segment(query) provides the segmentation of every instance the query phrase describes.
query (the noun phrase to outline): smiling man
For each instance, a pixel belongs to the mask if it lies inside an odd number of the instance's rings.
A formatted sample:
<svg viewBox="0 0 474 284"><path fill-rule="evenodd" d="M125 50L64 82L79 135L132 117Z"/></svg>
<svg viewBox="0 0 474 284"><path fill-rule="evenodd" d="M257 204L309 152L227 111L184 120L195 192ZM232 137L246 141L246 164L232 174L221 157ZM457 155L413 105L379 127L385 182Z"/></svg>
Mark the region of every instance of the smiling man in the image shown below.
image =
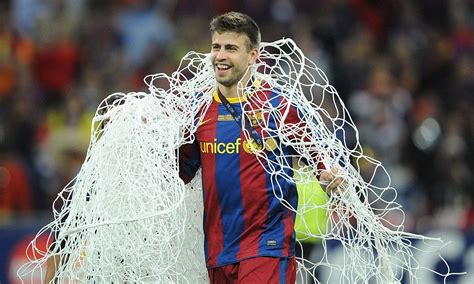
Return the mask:
<svg viewBox="0 0 474 284"><path fill-rule="evenodd" d="M258 97L258 102L271 102L278 113L283 97L271 89L266 82L252 82L252 65L256 63L259 55L260 33L258 26L249 16L234 11L214 18L209 25L212 37L211 58L217 83L212 102L203 116L195 134L196 140L194 144L180 147L180 176L186 183L191 180L198 169L202 168L204 211L205 256L211 283L295 283L296 276L294 212L283 205L273 192L276 184L281 191L283 199L296 209L298 199L296 185L285 181L283 176L293 176L292 170L287 168L275 169L285 173L277 177L269 174L269 167L275 167L277 159L285 159L285 164L291 164L291 158L295 153L294 149L281 143L275 139L268 139L258 124L263 123L276 130L278 122L272 117L255 114L252 119L243 114L244 99L242 88L250 84L260 84L266 87L259 89L257 85L249 96ZM300 123L296 109L292 108L284 122L289 125ZM261 164L254 152L255 148L268 151L269 161ZM320 176L329 182L334 178L328 171ZM250 139L244 135L243 126L251 135ZM279 154L273 153L278 144Z"/></svg>
<svg viewBox="0 0 474 284"><path fill-rule="evenodd" d="M247 72L249 66L255 63L258 57L259 52L260 34L258 27L253 20L241 14L234 13L230 13L223 16L215 18L211 23L212 42L211 55L211 59L214 67L216 79L219 85L219 89L224 96L228 98L232 98L237 97L237 86L239 81L248 82L251 72Z"/></svg>

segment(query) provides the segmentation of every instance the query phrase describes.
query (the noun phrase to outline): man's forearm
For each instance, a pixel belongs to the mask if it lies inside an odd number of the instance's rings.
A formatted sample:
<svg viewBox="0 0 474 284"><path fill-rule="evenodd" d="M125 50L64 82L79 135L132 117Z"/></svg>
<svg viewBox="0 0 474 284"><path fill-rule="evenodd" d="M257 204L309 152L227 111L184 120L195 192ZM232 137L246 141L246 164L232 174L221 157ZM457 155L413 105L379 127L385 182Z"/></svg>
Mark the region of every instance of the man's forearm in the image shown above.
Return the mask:
<svg viewBox="0 0 474 284"><path fill-rule="evenodd" d="M45 279L45 283L55 283L54 278L55 275L60 261L60 257L59 255L55 255L48 258L47 263L47 269Z"/></svg>

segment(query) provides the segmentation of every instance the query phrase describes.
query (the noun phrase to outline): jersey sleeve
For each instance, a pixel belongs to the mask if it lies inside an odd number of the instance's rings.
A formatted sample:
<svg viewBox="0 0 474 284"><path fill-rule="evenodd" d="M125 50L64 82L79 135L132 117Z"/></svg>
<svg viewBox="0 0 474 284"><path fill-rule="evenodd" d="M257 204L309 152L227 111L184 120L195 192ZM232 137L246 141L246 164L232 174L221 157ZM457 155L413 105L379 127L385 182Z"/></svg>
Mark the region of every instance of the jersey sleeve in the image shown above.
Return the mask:
<svg viewBox="0 0 474 284"><path fill-rule="evenodd" d="M190 182L194 177L201 165L200 160L199 145L196 139L193 143L189 144L185 144L180 147L178 151L179 171L179 176L186 184Z"/></svg>
<svg viewBox="0 0 474 284"><path fill-rule="evenodd" d="M308 125L312 122L304 121L304 113L286 100L282 99L279 110L283 123L281 132L283 135L286 142L299 156L305 164L310 165L308 159L315 161L317 169L317 175L319 176L320 172L325 169L323 162L323 155L320 150L320 145L318 145L317 133Z"/></svg>

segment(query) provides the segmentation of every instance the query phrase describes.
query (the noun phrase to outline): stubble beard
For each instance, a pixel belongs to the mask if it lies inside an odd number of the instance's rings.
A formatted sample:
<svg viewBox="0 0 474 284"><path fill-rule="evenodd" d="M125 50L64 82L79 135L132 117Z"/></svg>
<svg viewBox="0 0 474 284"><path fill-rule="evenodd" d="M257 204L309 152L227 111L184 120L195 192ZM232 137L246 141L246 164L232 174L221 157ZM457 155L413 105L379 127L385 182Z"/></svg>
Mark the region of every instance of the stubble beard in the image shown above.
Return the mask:
<svg viewBox="0 0 474 284"><path fill-rule="evenodd" d="M238 84L238 82L242 80L245 75L247 70L244 70L236 73L230 74L231 75L227 78L221 78L217 77L216 71L215 69L215 74L217 82L226 87L231 87Z"/></svg>

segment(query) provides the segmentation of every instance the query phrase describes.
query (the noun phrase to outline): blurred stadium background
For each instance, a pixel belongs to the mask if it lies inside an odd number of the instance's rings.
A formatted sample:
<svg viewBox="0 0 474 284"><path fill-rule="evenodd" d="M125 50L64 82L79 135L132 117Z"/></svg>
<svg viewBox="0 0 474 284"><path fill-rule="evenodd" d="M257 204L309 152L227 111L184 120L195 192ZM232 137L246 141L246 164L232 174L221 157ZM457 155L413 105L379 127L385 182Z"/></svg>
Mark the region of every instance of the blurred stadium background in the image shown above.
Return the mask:
<svg viewBox="0 0 474 284"><path fill-rule="evenodd" d="M391 175L393 184L399 190L398 202L402 204L406 213L405 227L408 231L438 236L453 243L447 247L446 259L456 271L469 271L467 276L449 278L449 283L474 283L474 104L474 0L258 0L97 0L0 0L0 283L16 283L16 269L25 260L24 249L37 231L52 218L51 207L55 196L77 172L83 161L88 143L91 118L101 100L115 91L146 91L142 78L147 74L161 72L170 73L176 68L180 58L189 50L208 52L210 48L208 22L212 16L231 10L242 11L252 16L262 28L263 41L270 41L285 37L293 38L306 54L323 69L346 103L360 131L360 138L366 153L382 161ZM433 268L442 266L437 260L422 260ZM438 283L440 279L433 277L428 283Z"/></svg>

